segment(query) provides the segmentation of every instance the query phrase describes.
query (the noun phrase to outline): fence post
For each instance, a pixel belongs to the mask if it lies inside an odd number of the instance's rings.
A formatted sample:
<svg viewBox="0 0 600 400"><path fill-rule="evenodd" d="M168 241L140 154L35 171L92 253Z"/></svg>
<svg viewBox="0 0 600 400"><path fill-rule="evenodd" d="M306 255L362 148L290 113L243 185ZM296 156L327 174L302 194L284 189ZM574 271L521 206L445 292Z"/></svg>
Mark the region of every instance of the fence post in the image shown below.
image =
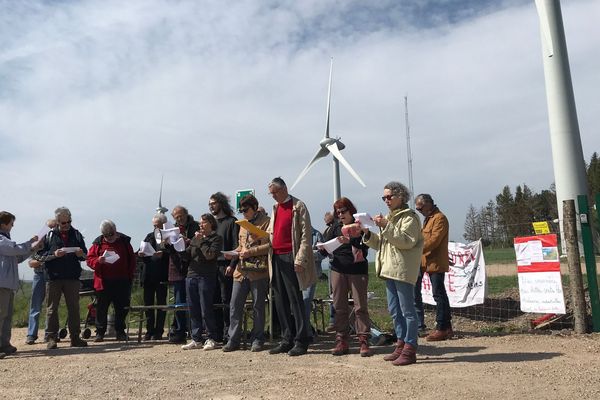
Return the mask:
<svg viewBox="0 0 600 400"><path fill-rule="evenodd" d="M579 208L581 228L587 279L588 283L588 289L592 313L592 323L594 332L600 332L600 299L598 291L598 285L596 265L594 250L592 223L591 216L589 213L588 200L586 195L579 195L577 199Z"/></svg>
<svg viewBox="0 0 600 400"><path fill-rule="evenodd" d="M574 200L563 200L563 225L567 252L567 256L569 271L569 282L574 319L574 331L581 334L586 332L586 307L584 294L577 234L575 206Z"/></svg>

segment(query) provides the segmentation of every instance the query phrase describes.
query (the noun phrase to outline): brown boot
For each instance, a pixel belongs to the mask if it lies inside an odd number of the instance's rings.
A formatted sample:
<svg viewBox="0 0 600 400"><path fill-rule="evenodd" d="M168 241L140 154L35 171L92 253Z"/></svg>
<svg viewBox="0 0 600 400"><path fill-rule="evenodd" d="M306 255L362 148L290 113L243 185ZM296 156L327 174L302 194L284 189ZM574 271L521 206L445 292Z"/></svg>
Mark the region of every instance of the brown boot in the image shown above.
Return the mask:
<svg viewBox="0 0 600 400"><path fill-rule="evenodd" d="M343 334L338 333L336 336L336 344L334 348L331 352L332 355L337 356L348 354L349 350L348 342L347 340L347 336Z"/></svg>
<svg viewBox="0 0 600 400"><path fill-rule="evenodd" d="M430 342L435 341L443 341L448 339L448 331L446 330L439 330L437 329L432 332L426 337L426 341Z"/></svg>
<svg viewBox="0 0 600 400"><path fill-rule="evenodd" d="M360 345L360 356L363 357L369 357L373 355L372 351L370 350L368 340L368 336L363 334L359 335L358 336L358 337Z"/></svg>
<svg viewBox="0 0 600 400"><path fill-rule="evenodd" d="M395 360L401 355L403 348L405 345L404 341L400 339L398 339L397 343L396 341L396 346L394 350L391 354L384 356L383 360L388 361L393 361Z"/></svg>
<svg viewBox="0 0 600 400"><path fill-rule="evenodd" d="M401 355L391 363L396 366L403 366L412 364L416 363L416 348L409 344L405 344L401 354Z"/></svg>

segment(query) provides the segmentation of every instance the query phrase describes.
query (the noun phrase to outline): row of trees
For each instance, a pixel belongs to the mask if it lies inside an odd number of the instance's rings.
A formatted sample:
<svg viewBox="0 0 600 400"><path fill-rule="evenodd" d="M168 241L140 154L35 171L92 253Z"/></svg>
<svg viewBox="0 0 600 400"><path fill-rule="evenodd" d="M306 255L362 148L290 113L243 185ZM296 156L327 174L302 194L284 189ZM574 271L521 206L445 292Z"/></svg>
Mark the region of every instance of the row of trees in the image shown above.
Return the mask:
<svg viewBox="0 0 600 400"><path fill-rule="evenodd" d="M558 228L557 221L558 213L555 187L553 183L550 188L537 193L533 191L525 184L516 186L514 194L508 185L504 187L494 200L489 200L486 205L478 208L471 204L467 212L464 229L464 238L469 241L481 239L485 245L496 247L512 247L513 237L533 234L532 222L541 221L548 221L552 231L557 232ZM586 165L586 169L588 180L589 193L593 202L593 195L600 193L600 158L597 153L593 153L590 163ZM600 228L598 221L597 213L593 210L593 217L597 229Z"/></svg>

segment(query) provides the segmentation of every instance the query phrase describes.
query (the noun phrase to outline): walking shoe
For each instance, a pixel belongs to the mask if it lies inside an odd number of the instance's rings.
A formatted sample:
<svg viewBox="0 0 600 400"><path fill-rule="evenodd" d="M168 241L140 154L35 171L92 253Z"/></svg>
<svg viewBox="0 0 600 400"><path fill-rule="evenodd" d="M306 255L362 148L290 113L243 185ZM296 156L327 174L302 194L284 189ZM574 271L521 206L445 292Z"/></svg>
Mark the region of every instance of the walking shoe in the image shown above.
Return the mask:
<svg viewBox="0 0 600 400"><path fill-rule="evenodd" d="M251 352L259 352L263 350L264 346L262 342L258 340L254 340L251 347Z"/></svg>
<svg viewBox="0 0 600 400"><path fill-rule="evenodd" d="M119 341L129 341L129 338L125 332L120 332L116 334L116 340Z"/></svg>
<svg viewBox="0 0 600 400"><path fill-rule="evenodd" d="M32 336L27 336L27 338L25 342L27 345L31 345L35 344L36 340L36 338Z"/></svg>
<svg viewBox="0 0 600 400"><path fill-rule="evenodd" d="M95 336L95 337L93 341L97 343L99 343L104 341L104 335L102 334L97 333Z"/></svg>
<svg viewBox="0 0 600 400"><path fill-rule="evenodd" d="M151 339L157 341L163 340L163 335L161 334L154 334Z"/></svg>
<svg viewBox="0 0 600 400"><path fill-rule="evenodd" d="M203 350L212 350L216 348L216 343L212 338L211 340L210 338L206 340L203 347Z"/></svg>
<svg viewBox="0 0 600 400"><path fill-rule="evenodd" d="M397 359L401 354L404 346L405 346L405 342L404 341L399 339L396 343L394 350L391 354L386 355L383 359L386 361L393 361Z"/></svg>
<svg viewBox="0 0 600 400"><path fill-rule="evenodd" d="M395 360L391 363L396 366L403 366L412 364L416 363L416 348L409 344L405 344L401 355Z"/></svg>
<svg viewBox="0 0 600 400"><path fill-rule="evenodd" d="M46 346L48 350L55 349L57 348L57 341L53 338L48 338L47 345L48 346Z"/></svg>
<svg viewBox="0 0 600 400"><path fill-rule="evenodd" d="M364 335L360 334L362 335L358 335L358 337L360 345L360 350L359 352L361 357L369 357L373 354L370 348L369 349L368 339L368 335Z"/></svg>
<svg viewBox="0 0 600 400"><path fill-rule="evenodd" d="M303 355L307 353L307 347L303 345L297 344L290 350L289 350L287 354L290 356L298 356Z"/></svg>
<svg viewBox="0 0 600 400"><path fill-rule="evenodd" d="M435 341L443 341L448 339L448 331L446 330L439 330L437 329L432 332L426 337L426 341L430 342Z"/></svg>
<svg viewBox="0 0 600 400"><path fill-rule="evenodd" d="M186 339L185 335L170 335L168 341L169 343L178 344L182 343L186 343Z"/></svg>
<svg viewBox="0 0 600 400"><path fill-rule="evenodd" d="M1 352L0 353L0 359L2 359L6 357L6 354Z"/></svg>
<svg viewBox="0 0 600 400"><path fill-rule="evenodd" d="M82 340L79 336L74 336L76 337L71 337L71 341L70 346L73 347L85 347L88 345L86 341Z"/></svg>
<svg viewBox="0 0 600 400"><path fill-rule="evenodd" d="M144 341L147 341L152 340L152 336L154 336L150 333L146 333L143 338Z"/></svg>
<svg viewBox="0 0 600 400"><path fill-rule="evenodd" d="M336 343L335 347L331 350L331 354L335 356L339 356L344 355L349 353L349 348L346 336L342 334L337 334L336 337Z"/></svg>
<svg viewBox="0 0 600 400"><path fill-rule="evenodd" d="M276 347L272 348L269 350L269 354L275 354L286 353L291 350L293 346L291 344L284 342L280 342Z"/></svg>
<svg viewBox="0 0 600 400"><path fill-rule="evenodd" d="M202 347L202 343L201 342L197 342L193 340L186 344L181 346L181 349L184 350L198 349Z"/></svg>
<svg viewBox="0 0 600 400"><path fill-rule="evenodd" d="M18 349L10 344L10 343L6 345L1 347L0 348L0 353L5 353L6 355L10 355L16 353L17 350Z"/></svg>
<svg viewBox="0 0 600 400"><path fill-rule="evenodd" d="M227 344L222 347L222 351L225 352L230 352L234 351L239 350L240 346L235 344L231 341L230 340Z"/></svg>

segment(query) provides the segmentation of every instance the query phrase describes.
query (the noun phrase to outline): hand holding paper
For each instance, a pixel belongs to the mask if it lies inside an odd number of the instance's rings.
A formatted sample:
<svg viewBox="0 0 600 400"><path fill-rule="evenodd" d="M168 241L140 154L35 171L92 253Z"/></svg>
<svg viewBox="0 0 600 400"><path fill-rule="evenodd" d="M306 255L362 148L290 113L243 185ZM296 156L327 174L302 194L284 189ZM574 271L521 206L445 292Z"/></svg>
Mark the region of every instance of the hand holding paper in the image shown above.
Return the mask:
<svg viewBox="0 0 600 400"><path fill-rule="evenodd" d="M142 241L140 245L139 252L141 255L146 256L151 256L155 254L156 252L155 250L150 243L143 241Z"/></svg>
<svg viewBox="0 0 600 400"><path fill-rule="evenodd" d="M104 259L106 263L111 264L115 263L116 261L120 259L120 257L117 253L113 251L105 250L105 251L102 256Z"/></svg>
<svg viewBox="0 0 600 400"><path fill-rule="evenodd" d="M362 227L375 230L376 226L374 221L372 217L367 213L356 213L352 215L355 219L360 225Z"/></svg>
<svg viewBox="0 0 600 400"><path fill-rule="evenodd" d="M330 254L331 254L338 248L343 244L336 238L335 238L323 243L318 242L316 245L318 249L324 249Z"/></svg>

